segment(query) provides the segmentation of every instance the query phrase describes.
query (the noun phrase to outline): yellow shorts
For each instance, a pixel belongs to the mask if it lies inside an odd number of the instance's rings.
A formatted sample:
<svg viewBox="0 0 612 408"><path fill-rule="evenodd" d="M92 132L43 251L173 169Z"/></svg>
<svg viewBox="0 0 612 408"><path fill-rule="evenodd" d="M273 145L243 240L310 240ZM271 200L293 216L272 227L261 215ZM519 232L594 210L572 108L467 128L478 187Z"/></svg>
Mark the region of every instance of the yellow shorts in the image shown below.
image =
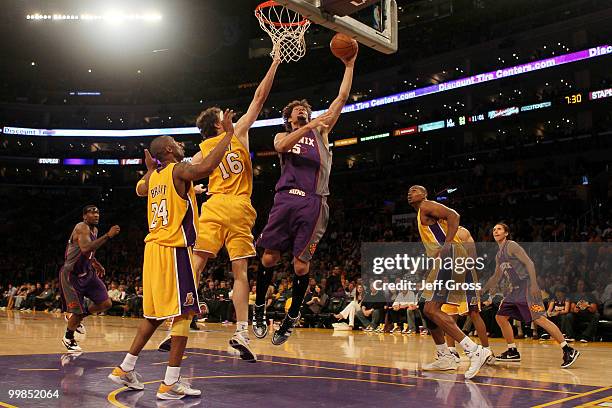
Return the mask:
<svg viewBox="0 0 612 408"><path fill-rule="evenodd" d="M214 194L202 205L199 223L199 232L194 250L208 253L216 257L220 249L225 246L232 261L238 259L252 257L256 255L252 230L257 215L248 197L244 197L232 195Z"/></svg>
<svg viewBox="0 0 612 408"><path fill-rule="evenodd" d="M199 303L195 281L196 275L193 266L193 253L191 248L185 247L171 247L161 246L153 242L149 242L145 244L143 271L143 314L145 318L156 319L165 319L189 313L199 313Z"/></svg>
<svg viewBox="0 0 612 408"><path fill-rule="evenodd" d="M462 302L458 305L450 304L442 304L441 311L449 315L463 315L467 314L471 310L476 310L480 313L480 303L470 305L466 302Z"/></svg>

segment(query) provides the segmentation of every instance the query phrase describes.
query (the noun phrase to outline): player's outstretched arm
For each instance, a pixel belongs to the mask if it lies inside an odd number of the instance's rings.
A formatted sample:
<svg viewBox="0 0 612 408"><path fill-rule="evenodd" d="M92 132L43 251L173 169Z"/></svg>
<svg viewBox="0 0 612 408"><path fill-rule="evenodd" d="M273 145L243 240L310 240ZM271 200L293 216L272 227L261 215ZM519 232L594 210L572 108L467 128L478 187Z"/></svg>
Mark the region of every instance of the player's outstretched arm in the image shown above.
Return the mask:
<svg viewBox="0 0 612 408"><path fill-rule="evenodd" d="M193 181L208 177L215 169L219 164L223 158L234 133L234 129L232 121L234 114L232 110L225 110L223 118L223 126L226 131L225 135L208 155L196 164L185 162L180 163L175 166L173 172L173 176L179 179L187 181Z"/></svg>
<svg viewBox="0 0 612 408"><path fill-rule="evenodd" d="M147 172L138 182L136 188L136 192L138 196L143 197L148 196L148 185L151 174L155 171L157 167L157 163L155 159L151 155L147 148L145 150L145 163L147 168Z"/></svg>
<svg viewBox="0 0 612 408"><path fill-rule="evenodd" d="M78 242L79 247L82 253L88 253L97 249L110 239L117 235L120 231L120 227L117 225L112 226L107 233L93 241L91 240L89 227L86 224L82 223L77 226L75 231Z"/></svg>
<svg viewBox="0 0 612 408"><path fill-rule="evenodd" d="M260 83L256 90L253 98L246 113L239 119L235 126L235 135L243 142L242 138L246 139L248 135L248 131L253 124L257 119L269 95L277 69L281 62L278 47L276 47L272 63L264 78Z"/></svg>
<svg viewBox="0 0 612 408"><path fill-rule="evenodd" d="M337 121L346 102L349 96L352 85L353 76L355 60L357 59L358 49L353 57L347 60L343 60L345 67L344 75L340 87L338 95L331 104L328 109L328 111L332 116L327 128L321 129L320 130L323 134L327 135L331 130Z"/></svg>
<svg viewBox="0 0 612 408"><path fill-rule="evenodd" d="M328 110L327 112L314 119L295 131L288 133L286 132L278 133L275 138L274 143L275 150L280 153L285 153L292 149L293 147L298 141L312 130L316 128L321 129L327 129L332 119L332 114Z"/></svg>

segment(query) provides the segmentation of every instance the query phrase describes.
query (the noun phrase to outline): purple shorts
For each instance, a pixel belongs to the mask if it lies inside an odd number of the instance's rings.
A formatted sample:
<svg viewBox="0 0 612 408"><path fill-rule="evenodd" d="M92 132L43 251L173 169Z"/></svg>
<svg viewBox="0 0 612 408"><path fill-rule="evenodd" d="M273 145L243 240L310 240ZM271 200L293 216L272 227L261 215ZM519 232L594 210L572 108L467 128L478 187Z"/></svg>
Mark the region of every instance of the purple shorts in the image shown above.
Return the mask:
<svg viewBox="0 0 612 408"><path fill-rule="evenodd" d="M268 221L257 241L257 246L265 249L282 251L292 250L293 256L305 262L310 262L318 244L326 229L329 216L329 208L326 202L326 197L315 195L301 195L299 191L289 190L296 194L283 190L275 195L274 204L270 212Z"/></svg>
<svg viewBox="0 0 612 408"><path fill-rule="evenodd" d="M87 275L81 278L74 274L66 271L62 268L60 272L60 283L62 298L63 311L70 313L83 314L86 310L84 302L84 297L88 298L95 304L100 304L108 299L108 294L106 286L100 278L93 272L88 272Z"/></svg>
<svg viewBox="0 0 612 408"><path fill-rule="evenodd" d="M505 297L500 305L497 315L510 317L517 320L527 323L531 322L545 316L545 310L541 296L537 298L532 297L529 291L528 281L524 281L526 282L516 287Z"/></svg>

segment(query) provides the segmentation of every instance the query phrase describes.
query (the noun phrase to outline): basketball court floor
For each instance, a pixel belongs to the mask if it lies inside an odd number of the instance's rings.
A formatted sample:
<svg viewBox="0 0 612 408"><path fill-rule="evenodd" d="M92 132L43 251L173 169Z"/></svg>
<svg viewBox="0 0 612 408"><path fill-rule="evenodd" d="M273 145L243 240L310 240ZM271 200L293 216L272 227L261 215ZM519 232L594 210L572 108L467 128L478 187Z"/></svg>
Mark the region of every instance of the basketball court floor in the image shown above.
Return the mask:
<svg viewBox="0 0 612 408"><path fill-rule="evenodd" d="M280 347L273 346L268 338L261 340L253 339L260 361L254 364L245 362L228 352L227 341L235 327L218 324L201 325L201 332L192 332L183 364L182 375L203 391L203 398L177 401L156 401L155 392L163 377L168 355L157 351L156 346L168 332L160 328L141 355L137 367L146 385L145 391L135 392L120 388L106 378L114 366L120 363L134 336L139 319L112 317L90 317L86 319L87 338L80 343L85 351L79 355L66 354L60 338L65 328L63 316L40 312L35 313L1 312L0 325L4 340L0 345L0 407L241 407L341 407L388 406L539 407L612 406L612 343L575 344L583 355L571 369L560 370L561 351L552 341L519 341L523 362L487 366L471 381L465 381L462 374L469 364L463 360L457 373L425 372L420 368L433 358L434 349L429 336L409 336L355 332L336 332L324 329L297 329L287 343ZM9 398L9 390L58 390L59 398L41 399ZM503 341L492 339L492 348L498 353L504 350Z"/></svg>

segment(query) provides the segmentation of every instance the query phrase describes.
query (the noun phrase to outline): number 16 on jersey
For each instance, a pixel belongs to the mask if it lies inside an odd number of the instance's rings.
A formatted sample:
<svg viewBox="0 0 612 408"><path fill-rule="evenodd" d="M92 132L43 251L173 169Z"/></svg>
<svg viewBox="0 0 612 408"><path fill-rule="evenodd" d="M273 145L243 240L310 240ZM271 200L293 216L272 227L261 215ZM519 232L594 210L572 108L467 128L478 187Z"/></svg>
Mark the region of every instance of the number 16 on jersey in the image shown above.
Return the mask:
<svg viewBox="0 0 612 408"><path fill-rule="evenodd" d="M244 167L242 161L241 163L239 154L235 152L230 152L225 157L230 173L239 174L242 172ZM219 165L222 175L223 180L230 178L230 174L226 168L222 160Z"/></svg>

